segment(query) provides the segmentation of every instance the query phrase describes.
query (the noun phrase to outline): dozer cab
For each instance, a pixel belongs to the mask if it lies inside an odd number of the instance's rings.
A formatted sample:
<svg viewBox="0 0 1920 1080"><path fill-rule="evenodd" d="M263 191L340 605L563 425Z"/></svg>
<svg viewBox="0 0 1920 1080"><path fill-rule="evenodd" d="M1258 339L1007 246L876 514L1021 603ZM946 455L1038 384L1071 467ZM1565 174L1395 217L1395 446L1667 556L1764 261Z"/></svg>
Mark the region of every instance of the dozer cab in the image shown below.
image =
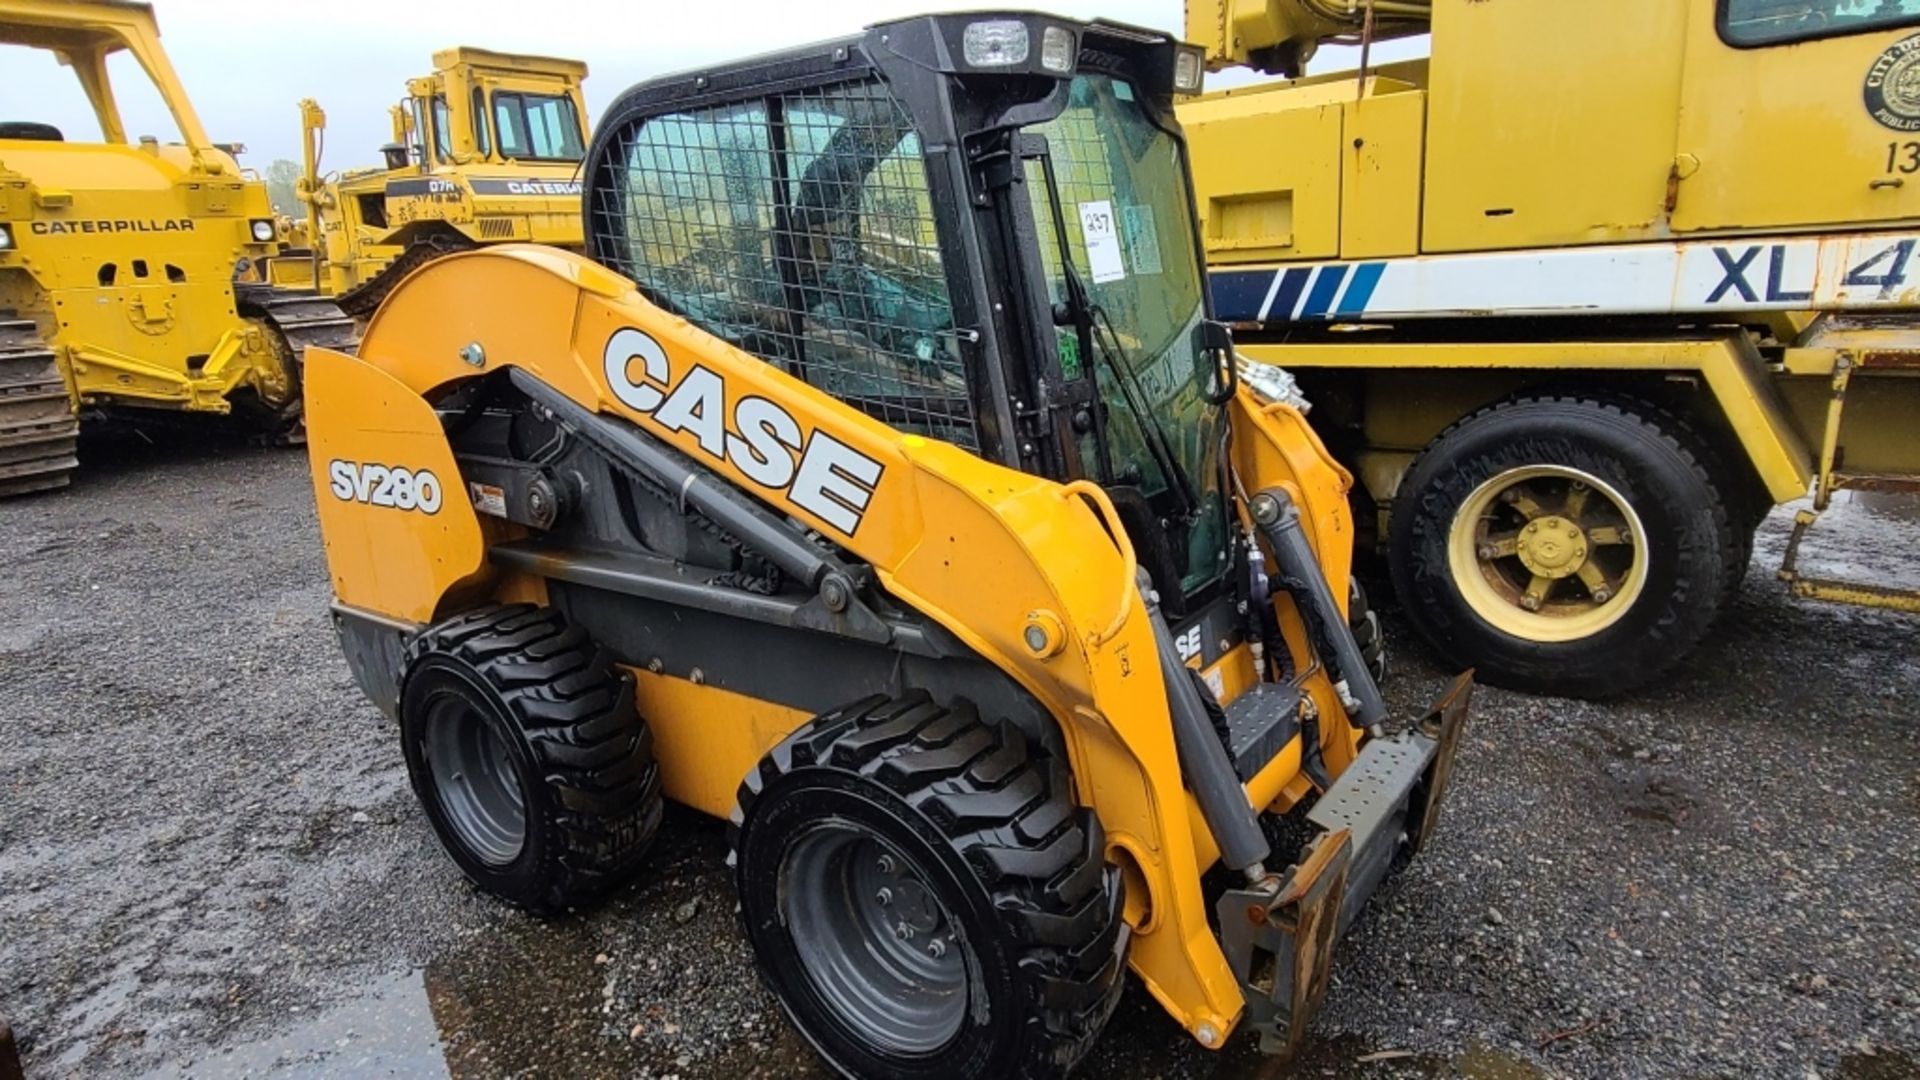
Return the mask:
<svg viewBox="0 0 1920 1080"><path fill-rule="evenodd" d="M65 486L75 466L80 417L114 413L137 420L178 413L241 414L252 426L277 438L298 436L301 356L311 343L351 349L353 324L327 300L259 285L255 263L275 249L277 238L264 183L242 172L231 152L210 142L165 54L150 7L137 3L0 0L0 44L47 50L73 71L96 113L99 134L85 141L30 118L0 117L0 497ZM147 135L130 142L108 75L107 58L123 49L137 60L171 114L182 141L164 144Z"/></svg>
<svg viewBox="0 0 1920 1080"><path fill-rule="evenodd" d="M330 176L321 173L326 116L313 99L300 101L304 172L295 189L306 210L306 250L291 249L272 260L272 280L288 284L312 283L355 317L365 317L408 271L437 256L495 242L528 241L576 250L583 248L578 173L587 135L582 84L588 70L583 62L459 47L434 53L432 74L407 81L407 96L390 110L392 141L381 149L383 165Z"/></svg>
<svg viewBox="0 0 1920 1080"><path fill-rule="evenodd" d="M1066 1072L1093 1044L1131 969L1185 1031L1212 1049L1243 1028L1280 1054L1296 1047L1325 991L1334 944L1392 865L1431 836L1472 686L1464 675L1425 717L1390 720L1367 642L1350 627L1348 483L1294 409L1237 386L1228 337L1210 317L1174 91L1198 82L1199 53L1155 32L1023 13L902 18L838 40L634 86L602 118L582 173L591 256L511 244L439 258L403 279L371 318L359 357L321 353L312 363L311 461L343 649L366 695L393 718L421 805L456 864L485 890L539 912L578 907L639 872L666 798L727 820L744 929L784 1010L823 1058L848 1075L992 1077Z"/></svg>

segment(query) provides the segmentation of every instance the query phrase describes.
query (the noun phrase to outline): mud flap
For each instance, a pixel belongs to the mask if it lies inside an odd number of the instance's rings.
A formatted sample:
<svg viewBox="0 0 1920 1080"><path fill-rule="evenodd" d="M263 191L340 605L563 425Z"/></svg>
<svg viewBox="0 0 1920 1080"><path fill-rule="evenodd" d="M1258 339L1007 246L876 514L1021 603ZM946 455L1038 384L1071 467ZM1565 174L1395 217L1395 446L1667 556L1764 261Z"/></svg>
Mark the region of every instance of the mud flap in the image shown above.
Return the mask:
<svg viewBox="0 0 1920 1080"><path fill-rule="evenodd" d="M1259 1034L1261 1052L1289 1058L1297 1050L1325 994L1335 945L1404 850L1417 853L1433 832L1469 707L1473 683L1470 672L1459 677L1410 731L1368 742L1357 759L1314 805L1307 818L1320 829L1298 863L1285 875L1224 893L1216 905L1222 945L1247 1000L1243 1023Z"/></svg>

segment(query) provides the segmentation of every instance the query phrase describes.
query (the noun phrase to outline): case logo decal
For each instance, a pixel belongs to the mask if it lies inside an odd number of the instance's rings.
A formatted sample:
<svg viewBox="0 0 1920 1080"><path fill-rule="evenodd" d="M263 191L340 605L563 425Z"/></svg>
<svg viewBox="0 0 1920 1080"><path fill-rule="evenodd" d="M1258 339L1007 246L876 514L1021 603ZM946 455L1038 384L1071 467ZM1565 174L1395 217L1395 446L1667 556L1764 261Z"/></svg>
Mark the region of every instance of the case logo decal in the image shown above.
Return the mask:
<svg viewBox="0 0 1920 1080"><path fill-rule="evenodd" d="M884 467L817 427L803 439L799 422L777 402L755 395L737 396L719 373L697 363L676 377L666 351L654 338L635 328L623 328L610 335L603 356L604 374L610 390L621 403L667 430L692 434L707 457L728 463L756 484L777 493L849 537L855 533L869 507Z"/></svg>
<svg viewBox="0 0 1920 1080"><path fill-rule="evenodd" d="M1893 130L1904 132L1920 132L1920 33L1895 43L1883 51L1869 68L1864 85L1865 107L1878 123Z"/></svg>

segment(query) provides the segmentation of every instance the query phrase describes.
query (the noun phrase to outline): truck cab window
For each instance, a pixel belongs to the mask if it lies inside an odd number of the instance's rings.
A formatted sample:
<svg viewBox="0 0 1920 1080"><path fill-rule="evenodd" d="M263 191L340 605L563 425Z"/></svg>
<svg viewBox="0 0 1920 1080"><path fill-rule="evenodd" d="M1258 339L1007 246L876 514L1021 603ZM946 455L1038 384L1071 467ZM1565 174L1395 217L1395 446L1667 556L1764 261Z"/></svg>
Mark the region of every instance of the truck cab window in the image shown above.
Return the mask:
<svg viewBox="0 0 1920 1080"><path fill-rule="evenodd" d="M579 118L571 98L563 95L547 95L496 91L493 96L494 126L502 156L525 160L578 161L585 155Z"/></svg>
<svg viewBox="0 0 1920 1080"><path fill-rule="evenodd" d="M1720 0L1719 21L1721 36L1729 44L1739 47L1774 45L1920 24L1920 0Z"/></svg>
<svg viewBox="0 0 1920 1080"><path fill-rule="evenodd" d="M475 86L472 92L470 113L476 150L480 156L486 157L491 155L491 146L487 121L487 113L485 93L481 87Z"/></svg>
<svg viewBox="0 0 1920 1080"><path fill-rule="evenodd" d="M444 162L451 162L453 158L450 133L451 123L448 104L444 95L436 95L433 99L433 136L437 160Z"/></svg>

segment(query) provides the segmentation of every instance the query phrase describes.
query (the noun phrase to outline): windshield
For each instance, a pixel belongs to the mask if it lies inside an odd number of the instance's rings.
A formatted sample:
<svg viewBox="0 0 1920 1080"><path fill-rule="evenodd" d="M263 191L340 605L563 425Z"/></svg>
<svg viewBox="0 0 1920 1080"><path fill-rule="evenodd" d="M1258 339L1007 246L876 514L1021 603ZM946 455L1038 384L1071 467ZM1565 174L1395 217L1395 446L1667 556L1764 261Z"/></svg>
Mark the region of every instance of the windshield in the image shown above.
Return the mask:
<svg viewBox="0 0 1920 1080"><path fill-rule="evenodd" d="M1185 554L1181 587L1189 593L1219 575L1226 546L1224 508L1219 489L1221 410L1205 401L1205 372L1196 362L1193 333L1205 312L1189 204L1190 193L1177 139L1154 125L1129 83L1113 76L1082 73L1071 81L1068 107L1057 117L1027 130L1046 137L1074 272L1101 313L1095 333L1095 356L1081 356L1077 331L1070 326L1057 331L1062 367L1073 378L1093 362L1103 398L1113 483L1137 486L1173 530L1176 547ZM1033 200L1051 298L1057 304L1070 300L1041 163L1030 162L1027 187ZM1163 467L1149 440L1163 440L1176 476ZM1084 459L1097 462L1097 447L1090 434L1082 438ZM1188 498L1197 501L1185 523L1177 513ZM1110 363L1098 353L1102 340L1114 354Z"/></svg>
<svg viewBox="0 0 1920 1080"><path fill-rule="evenodd" d="M496 91L493 96L494 128L500 154L504 158L577 162L584 156L580 122L571 98L567 96Z"/></svg>

